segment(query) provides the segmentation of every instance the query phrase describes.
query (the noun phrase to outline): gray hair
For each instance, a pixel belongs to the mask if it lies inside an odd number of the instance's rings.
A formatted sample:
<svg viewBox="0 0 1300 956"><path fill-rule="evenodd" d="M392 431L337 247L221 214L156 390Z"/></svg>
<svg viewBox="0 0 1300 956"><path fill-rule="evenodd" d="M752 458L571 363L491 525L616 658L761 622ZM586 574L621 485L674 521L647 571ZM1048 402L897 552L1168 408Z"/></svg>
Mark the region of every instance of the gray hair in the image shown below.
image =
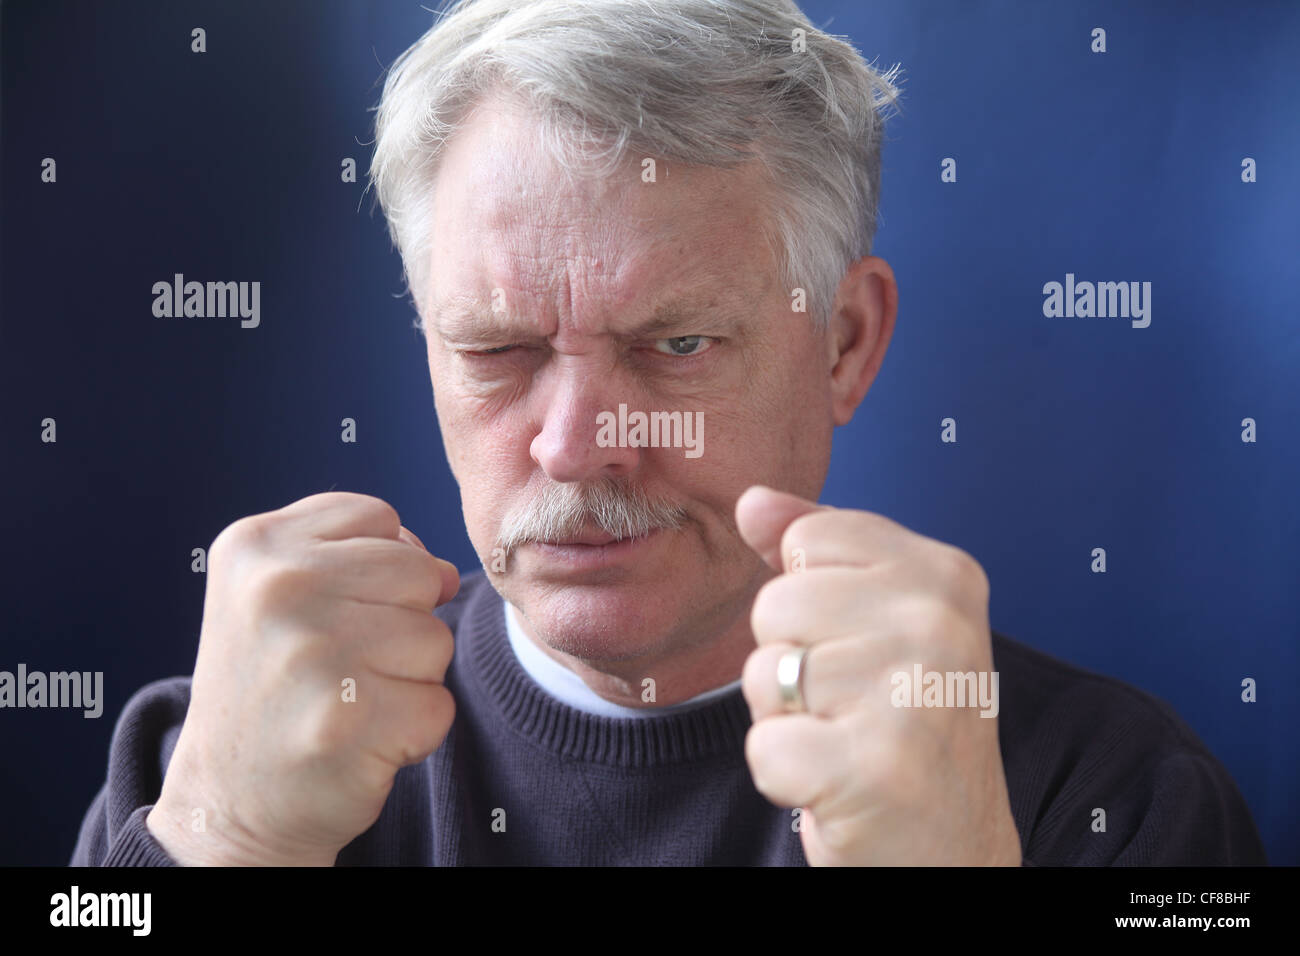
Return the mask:
<svg viewBox="0 0 1300 956"><path fill-rule="evenodd" d="M424 35L394 62L386 79L376 119L376 146L369 174L404 266L407 287L421 316L428 297L434 185L440 154L459 124L490 91L501 87L520 97L542 121L545 148L567 171L581 165L606 176L627 160L651 155L683 163L726 168L758 158L770 184L772 230L765 229L786 289L805 288L812 320L825 328L838 284L851 262L870 253L877 223L884 123L899 97L897 64L884 74L867 64L846 38L817 31L791 0L456 0Z"/></svg>
<svg viewBox="0 0 1300 956"><path fill-rule="evenodd" d="M645 535L656 529L679 529L687 520L687 511L668 498L651 496L639 485L607 476L591 484L547 481L536 493L530 494L504 517L495 544L508 556L522 544L533 541L552 542L585 532L592 525L620 541Z"/></svg>

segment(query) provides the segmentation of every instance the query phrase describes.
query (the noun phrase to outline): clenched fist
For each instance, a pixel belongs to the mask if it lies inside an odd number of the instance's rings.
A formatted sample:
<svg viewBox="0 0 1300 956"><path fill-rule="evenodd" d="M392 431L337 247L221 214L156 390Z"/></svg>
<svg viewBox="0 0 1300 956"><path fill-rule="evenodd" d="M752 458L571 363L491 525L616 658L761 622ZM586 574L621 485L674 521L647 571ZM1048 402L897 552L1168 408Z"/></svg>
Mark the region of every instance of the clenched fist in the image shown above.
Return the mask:
<svg viewBox="0 0 1300 956"><path fill-rule="evenodd" d="M807 860L813 865L1021 865L1021 847L1011 811L997 732L996 706L982 711L971 706L906 707L911 695L899 695L898 675L928 672L989 675L992 665L987 579L979 565L962 550L917 534L878 514L824 507L765 487L748 489L736 504L740 535L780 574L759 589L750 620L757 645L744 666L742 688L754 721L746 740L746 756L757 789L776 805L803 809L800 832ZM784 710L777 675L779 662L788 651L806 647L800 683L804 712Z"/></svg>
<svg viewBox="0 0 1300 956"><path fill-rule="evenodd" d="M454 701L442 682L453 653L453 634L431 611L454 596L460 584L454 565L431 555L384 501L360 494L327 493L310 496L278 510L241 519L222 531L210 548L204 612L190 704L158 801L146 818L150 832L180 864L281 865L333 865L337 852L377 821L400 767L421 761L441 745L453 721Z"/></svg>

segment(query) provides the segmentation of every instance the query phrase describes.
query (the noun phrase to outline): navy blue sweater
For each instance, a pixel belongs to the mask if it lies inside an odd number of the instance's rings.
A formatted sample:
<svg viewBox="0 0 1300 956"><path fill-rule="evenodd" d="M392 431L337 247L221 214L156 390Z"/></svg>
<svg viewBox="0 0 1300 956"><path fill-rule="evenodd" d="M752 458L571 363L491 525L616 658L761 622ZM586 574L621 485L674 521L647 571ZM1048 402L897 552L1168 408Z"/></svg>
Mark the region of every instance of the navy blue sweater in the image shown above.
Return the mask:
<svg viewBox="0 0 1300 956"><path fill-rule="evenodd" d="M550 697L523 671L508 642L501 599L481 570L465 576L457 598L437 610L455 634L456 652L445 681L457 701L456 719L443 745L423 763L402 768L378 821L339 852L336 865L590 864L699 865L806 865L792 810L775 807L755 790L743 753L750 712L740 690L678 713L639 718L609 718L580 712ZM1027 865L1173 865L1264 864L1265 854L1248 809L1227 771L1168 705L1126 684L1076 668L993 632L994 667L1000 674L999 735L1012 808ZM157 797L188 706L190 678L174 677L147 685L130 698L113 732L106 780L85 817L71 863L100 866L175 865L144 824ZM1106 832L1091 829L1096 806L1106 809Z"/></svg>

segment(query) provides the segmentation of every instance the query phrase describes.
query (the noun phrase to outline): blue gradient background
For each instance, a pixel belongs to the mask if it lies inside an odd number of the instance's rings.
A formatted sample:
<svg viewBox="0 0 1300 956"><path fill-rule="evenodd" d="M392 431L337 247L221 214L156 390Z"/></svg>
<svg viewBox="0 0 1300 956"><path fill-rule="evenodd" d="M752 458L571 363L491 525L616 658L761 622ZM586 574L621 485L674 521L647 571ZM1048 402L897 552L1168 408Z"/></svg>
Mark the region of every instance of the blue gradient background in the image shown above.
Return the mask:
<svg viewBox="0 0 1300 956"><path fill-rule="evenodd" d="M1122 678L1171 702L1227 766L1247 798L1273 863L1300 864L1297 679L1300 638L1297 257L1300 253L1300 4L1284 3L891 2L806 2L814 23L850 38L871 62L904 66L902 114L890 123L876 253L891 262L901 287L899 322L883 368L854 422L838 431L824 502L872 510L973 553L991 578L993 627L1059 657ZM64 864L105 769L111 729L127 698L146 681L193 670L205 578L190 571L190 554L233 520L327 489L367 492L390 501L425 542L465 570L476 568L438 432L424 355L381 216L363 190L383 69L433 22L418 2L5 2L0 10L3 154L0 376L4 553L0 669L104 671L105 715L88 721L77 711L0 710L0 863ZM178 272L197 279L262 281L261 327L241 330L237 320L154 319L151 285ZM1080 280L1152 281L1154 319L1146 330L1121 319L1045 319L1041 287L1070 271ZM340 183L340 159L356 157L361 183ZM341 418L358 420L358 444L339 442ZM40 443L40 420L58 419L58 444ZM940 419L957 419L959 443L940 443ZM1092 27L1107 29L1108 53L1089 52ZM957 158L958 183L940 182L941 158ZM191 27L206 28L208 52L190 53ZM1108 573L1090 573L1090 550L1107 549ZM1259 182L1240 182L1242 157L1257 159ZM39 182L43 157L57 159L57 184ZM1238 699L1245 676L1259 681L1257 704ZM1257 420L1259 443L1242 444L1240 421Z"/></svg>

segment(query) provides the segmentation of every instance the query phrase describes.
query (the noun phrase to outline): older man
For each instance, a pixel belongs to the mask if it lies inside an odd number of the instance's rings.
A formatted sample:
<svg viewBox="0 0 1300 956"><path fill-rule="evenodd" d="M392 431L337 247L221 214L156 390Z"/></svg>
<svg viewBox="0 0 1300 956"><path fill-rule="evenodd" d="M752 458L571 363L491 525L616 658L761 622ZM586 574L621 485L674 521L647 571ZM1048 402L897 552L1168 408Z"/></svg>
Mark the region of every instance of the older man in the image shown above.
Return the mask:
<svg viewBox="0 0 1300 956"><path fill-rule="evenodd" d="M383 93L373 173L423 324L437 415L471 539L485 568L463 580L404 527L392 506L361 494L320 494L232 524L213 545L195 675L152 684L133 697L115 732L108 782L88 814L73 862L101 864L872 864L1261 863L1264 855L1246 807L1225 770L1167 706L1115 681L1080 671L990 631L987 577L970 555L869 512L818 507L835 426L848 422L880 370L894 327L898 294L889 264L870 255L879 191L882 126L896 86L782 0L542 0L461 2L395 64Z"/></svg>

